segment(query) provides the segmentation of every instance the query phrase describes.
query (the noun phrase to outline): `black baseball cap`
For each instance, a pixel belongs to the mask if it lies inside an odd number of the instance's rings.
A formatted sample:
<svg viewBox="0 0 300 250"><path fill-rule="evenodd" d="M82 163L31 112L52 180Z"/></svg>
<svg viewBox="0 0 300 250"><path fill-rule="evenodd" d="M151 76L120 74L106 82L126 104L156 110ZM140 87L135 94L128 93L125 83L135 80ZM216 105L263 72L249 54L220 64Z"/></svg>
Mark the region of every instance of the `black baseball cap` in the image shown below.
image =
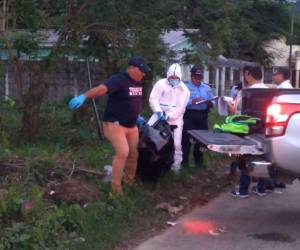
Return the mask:
<svg viewBox="0 0 300 250"><path fill-rule="evenodd" d="M191 71L191 75L197 78L202 78L203 76L203 66L198 64L196 65L194 65L191 70L190 73Z"/></svg>
<svg viewBox="0 0 300 250"><path fill-rule="evenodd" d="M130 65L128 66L133 66L139 68L142 72L146 73L150 71L150 67L147 64L144 58L140 56L134 56L136 57L132 57L129 61L128 64Z"/></svg>

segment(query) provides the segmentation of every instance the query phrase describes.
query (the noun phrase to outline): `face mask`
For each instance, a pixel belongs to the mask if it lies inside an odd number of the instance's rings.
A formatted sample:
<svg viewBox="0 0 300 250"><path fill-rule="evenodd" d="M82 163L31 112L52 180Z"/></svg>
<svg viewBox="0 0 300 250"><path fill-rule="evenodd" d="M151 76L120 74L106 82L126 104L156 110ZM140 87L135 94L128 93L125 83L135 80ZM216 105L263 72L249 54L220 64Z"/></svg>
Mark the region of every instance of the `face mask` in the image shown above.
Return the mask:
<svg viewBox="0 0 300 250"><path fill-rule="evenodd" d="M174 87L178 86L180 83L180 79L170 79L168 80L171 86Z"/></svg>

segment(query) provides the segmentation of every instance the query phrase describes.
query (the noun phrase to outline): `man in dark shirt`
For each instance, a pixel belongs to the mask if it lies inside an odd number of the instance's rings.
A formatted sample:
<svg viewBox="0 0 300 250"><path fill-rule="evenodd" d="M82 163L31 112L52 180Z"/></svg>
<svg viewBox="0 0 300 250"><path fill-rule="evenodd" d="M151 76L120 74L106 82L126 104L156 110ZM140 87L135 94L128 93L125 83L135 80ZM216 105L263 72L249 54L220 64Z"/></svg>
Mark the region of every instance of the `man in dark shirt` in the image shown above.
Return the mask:
<svg viewBox="0 0 300 250"><path fill-rule="evenodd" d="M114 149L115 153L112 165L112 190L118 194L122 194L122 187L123 171L124 173L124 182L130 184L133 182L135 175L137 164L138 155L137 146L139 138L136 121L139 114L142 101L142 93L143 91L141 81L144 77L146 73L150 70L146 63L144 58L140 57L134 57L129 60L129 65L126 72L115 74L98 86L89 90L85 93L72 99L69 104L70 108L78 108L84 103L86 99L93 98L107 94L108 94L108 99L104 114L104 132L105 136L111 143Z"/></svg>

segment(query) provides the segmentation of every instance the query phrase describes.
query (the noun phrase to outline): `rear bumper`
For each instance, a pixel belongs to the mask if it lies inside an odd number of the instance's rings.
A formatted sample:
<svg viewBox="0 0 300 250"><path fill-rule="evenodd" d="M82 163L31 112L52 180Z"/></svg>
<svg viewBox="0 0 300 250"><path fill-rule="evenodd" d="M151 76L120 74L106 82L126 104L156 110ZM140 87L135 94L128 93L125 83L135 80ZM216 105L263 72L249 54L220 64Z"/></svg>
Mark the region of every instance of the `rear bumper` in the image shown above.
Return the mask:
<svg viewBox="0 0 300 250"><path fill-rule="evenodd" d="M192 139L201 144L206 146L210 150L219 153L237 155L245 155L253 170L253 175L256 176L268 177L271 169L271 175L277 176L279 172L286 176L295 177L300 177L300 150L298 147L300 140L294 137L288 136L281 137L267 138L262 134L256 134L248 136L242 136L242 137L226 133L214 133L213 131L205 130L192 130L187 132L191 135Z"/></svg>
<svg viewBox="0 0 300 250"><path fill-rule="evenodd" d="M249 162L252 169L251 176L258 177L268 178L272 177L270 175L269 167L271 167L272 163L266 161L260 160L253 160Z"/></svg>

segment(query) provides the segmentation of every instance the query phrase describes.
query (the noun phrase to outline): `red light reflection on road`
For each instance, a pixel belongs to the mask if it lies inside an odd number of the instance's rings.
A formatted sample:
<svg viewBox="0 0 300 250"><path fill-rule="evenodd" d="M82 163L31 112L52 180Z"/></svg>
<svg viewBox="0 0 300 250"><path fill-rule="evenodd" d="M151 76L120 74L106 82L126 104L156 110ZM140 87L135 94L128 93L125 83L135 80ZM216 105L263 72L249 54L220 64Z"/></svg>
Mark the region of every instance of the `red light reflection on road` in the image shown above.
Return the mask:
<svg viewBox="0 0 300 250"><path fill-rule="evenodd" d="M207 221L203 221L196 220L192 221L187 221L183 223L183 227L186 231L187 233L192 234L209 234L210 231L215 229L215 227L212 222Z"/></svg>

